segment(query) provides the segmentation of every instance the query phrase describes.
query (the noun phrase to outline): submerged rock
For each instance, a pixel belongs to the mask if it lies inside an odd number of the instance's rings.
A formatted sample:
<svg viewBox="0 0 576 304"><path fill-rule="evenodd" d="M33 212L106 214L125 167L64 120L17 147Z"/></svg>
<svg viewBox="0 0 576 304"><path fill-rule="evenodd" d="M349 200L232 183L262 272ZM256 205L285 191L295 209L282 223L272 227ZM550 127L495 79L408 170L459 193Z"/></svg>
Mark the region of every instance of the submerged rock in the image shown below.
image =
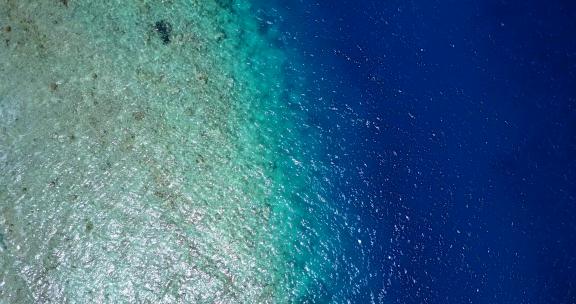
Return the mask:
<svg viewBox="0 0 576 304"><path fill-rule="evenodd" d="M157 21L154 25L154 27L158 34L163 44L169 44L171 41L172 25L168 22L164 20L159 20L161 21Z"/></svg>

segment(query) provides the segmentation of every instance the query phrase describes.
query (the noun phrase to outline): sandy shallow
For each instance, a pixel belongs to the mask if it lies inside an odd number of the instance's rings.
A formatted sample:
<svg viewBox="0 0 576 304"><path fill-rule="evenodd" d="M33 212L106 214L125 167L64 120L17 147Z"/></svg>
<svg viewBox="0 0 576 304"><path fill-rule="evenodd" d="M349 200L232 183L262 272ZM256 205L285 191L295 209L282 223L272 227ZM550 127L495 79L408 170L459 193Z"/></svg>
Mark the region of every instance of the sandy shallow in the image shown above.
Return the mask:
<svg viewBox="0 0 576 304"><path fill-rule="evenodd" d="M281 50L274 48L246 2L177 0L169 1L37 1L0 1L0 11L0 248L0 303L285 303L301 301L321 286L324 271L317 261L329 261L330 241L322 239L322 229L315 224L315 205L326 202L315 187L313 174L298 123L304 119L286 102L300 98L298 92L286 92L282 71L285 59Z"/></svg>

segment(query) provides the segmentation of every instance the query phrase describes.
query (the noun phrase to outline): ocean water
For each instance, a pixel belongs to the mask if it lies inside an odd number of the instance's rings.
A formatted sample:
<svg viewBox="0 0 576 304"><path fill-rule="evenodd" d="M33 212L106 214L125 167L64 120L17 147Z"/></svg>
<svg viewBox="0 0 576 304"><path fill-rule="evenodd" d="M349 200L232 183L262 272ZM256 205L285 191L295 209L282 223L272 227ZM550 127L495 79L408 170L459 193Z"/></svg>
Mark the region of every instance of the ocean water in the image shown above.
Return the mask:
<svg viewBox="0 0 576 304"><path fill-rule="evenodd" d="M4 1L0 2L0 189L0 303L313 303L345 298L350 289L337 289L349 267L339 249L348 243L345 214L338 211L330 193L334 173L324 154L321 133L310 121L305 77L298 77L286 52L279 47L274 24L258 19L256 11L248 1L177 0L163 1Z"/></svg>
<svg viewBox="0 0 576 304"><path fill-rule="evenodd" d="M269 6L263 16L274 16L279 6L289 33L286 42L305 58L305 67L312 70L308 93L321 111L314 113L314 121L321 126L330 162L338 168L337 209L347 213L346 223L352 227L349 239L362 241L343 253L358 271L349 271L350 284L341 285L351 291L348 300L354 303L576 303L576 206L576 92L575 55L576 11L573 0L529 1L378 0L290 1L278 0L282 4Z"/></svg>
<svg viewBox="0 0 576 304"><path fill-rule="evenodd" d="M29 1L0 0L0 303L532 303L576 303L576 183L576 74L575 7L570 1L376 0L351 1L259 0L57 0Z"/></svg>

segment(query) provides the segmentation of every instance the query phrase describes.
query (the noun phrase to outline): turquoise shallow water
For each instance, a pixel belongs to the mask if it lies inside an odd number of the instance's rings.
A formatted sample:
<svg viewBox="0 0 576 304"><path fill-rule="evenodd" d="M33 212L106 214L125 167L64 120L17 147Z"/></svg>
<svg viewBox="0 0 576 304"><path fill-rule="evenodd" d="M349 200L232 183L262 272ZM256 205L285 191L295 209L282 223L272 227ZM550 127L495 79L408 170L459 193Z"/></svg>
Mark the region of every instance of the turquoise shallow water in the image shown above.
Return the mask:
<svg viewBox="0 0 576 304"><path fill-rule="evenodd" d="M329 192L332 184L329 166L324 161L320 131L308 124L305 78L286 79L287 55L272 42L274 31L262 32L262 21L255 18L249 2L177 0L163 1L0 1L0 133L0 303L280 303L325 302L340 296L333 289L342 278L338 274L348 267L339 255L345 229L345 216L336 212Z"/></svg>

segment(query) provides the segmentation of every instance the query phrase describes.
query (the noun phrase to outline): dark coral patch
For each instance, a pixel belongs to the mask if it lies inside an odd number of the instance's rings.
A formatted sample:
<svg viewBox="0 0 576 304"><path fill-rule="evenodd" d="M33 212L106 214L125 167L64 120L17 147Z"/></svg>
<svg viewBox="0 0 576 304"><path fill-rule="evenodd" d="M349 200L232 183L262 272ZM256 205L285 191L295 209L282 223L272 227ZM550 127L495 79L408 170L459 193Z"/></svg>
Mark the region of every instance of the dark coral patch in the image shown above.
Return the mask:
<svg viewBox="0 0 576 304"><path fill-rule="evenodd" d="M159 20L161 21L157 21L154 25L154 28L159 35L160 39L162 40L163 44L169 44L171 40L170 36L171 36L172 29L172 25L171 24L164 20Z"/></svg>

